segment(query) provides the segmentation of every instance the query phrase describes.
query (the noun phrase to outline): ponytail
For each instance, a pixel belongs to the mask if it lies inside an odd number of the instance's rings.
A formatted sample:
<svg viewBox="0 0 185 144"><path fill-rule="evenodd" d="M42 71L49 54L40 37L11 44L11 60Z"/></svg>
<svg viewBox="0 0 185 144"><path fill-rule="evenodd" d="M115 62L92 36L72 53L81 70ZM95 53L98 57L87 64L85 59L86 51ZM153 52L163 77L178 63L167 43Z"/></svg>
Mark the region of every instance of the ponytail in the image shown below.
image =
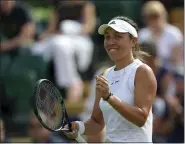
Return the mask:
<svg viewBox="0 0 185 144"><path fill-rule="evenodd" d="M138 59L144 62L144 61L143 57L147 56L148 58L150 55L150 54L146 52L141 50L139 44L138 43L133 47L132 52L135 59Z"/></svg>

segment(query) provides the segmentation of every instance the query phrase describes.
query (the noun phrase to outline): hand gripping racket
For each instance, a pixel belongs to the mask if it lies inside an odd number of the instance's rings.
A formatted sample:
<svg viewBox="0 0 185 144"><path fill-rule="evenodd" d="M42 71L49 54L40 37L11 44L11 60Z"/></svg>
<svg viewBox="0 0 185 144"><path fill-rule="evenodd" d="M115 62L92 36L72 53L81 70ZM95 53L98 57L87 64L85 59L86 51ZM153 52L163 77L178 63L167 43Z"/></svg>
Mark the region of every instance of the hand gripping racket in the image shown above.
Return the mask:
<svg viewBox="0 0 185 144"><path fill-rule="evenodd" d="M35 114L40 122L44 127L50 131L55 132L59 131L68 132L72 131L71 128L72 125L69 119L65 106L63 98L59 91L55 86L53 83L48 80L44 79L40 79L36 84L34 92L34 97L33 106ZM75 140L80 143L86 143L86 141L78 134L77 138ZM69 129L64 128L64 127L67 123L69 128Z"/></svg>

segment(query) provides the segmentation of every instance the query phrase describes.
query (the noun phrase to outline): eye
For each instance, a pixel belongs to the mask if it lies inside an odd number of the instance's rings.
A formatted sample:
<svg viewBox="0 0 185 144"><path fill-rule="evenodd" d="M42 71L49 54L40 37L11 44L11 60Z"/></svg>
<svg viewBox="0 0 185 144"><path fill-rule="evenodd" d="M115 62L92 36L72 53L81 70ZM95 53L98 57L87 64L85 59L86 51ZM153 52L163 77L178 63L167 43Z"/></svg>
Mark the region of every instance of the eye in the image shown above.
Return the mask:
<svg viewBox="0 0 185 144"><path fill-rule="evenodd" d="M121 39L123 37L121 35L117 34L116 37L117 40Z"/></svg>
<svg viewBox="0 0 185 144"><path fill-rule="evenodd" d="M104 38L105 40L109 40L110 38L110 36L109 35L105 35Z"/></svg>

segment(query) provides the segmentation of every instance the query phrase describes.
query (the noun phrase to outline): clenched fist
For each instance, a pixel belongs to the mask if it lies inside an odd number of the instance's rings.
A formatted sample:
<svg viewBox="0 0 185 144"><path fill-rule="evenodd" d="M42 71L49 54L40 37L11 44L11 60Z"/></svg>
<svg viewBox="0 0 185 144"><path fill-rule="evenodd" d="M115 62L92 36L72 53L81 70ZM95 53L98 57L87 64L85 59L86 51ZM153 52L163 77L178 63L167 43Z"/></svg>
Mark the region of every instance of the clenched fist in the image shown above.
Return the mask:
<svg viewBox="0 0 185 144"><path fill-rule="evenodd" d="M65 130L64 134L70 139L76 139L78 135L79 126L77 122L73 121L75 122L70 123L72 124L71 130L73 131L70 132L66 132ZM68 125L67 125L63 128L69 129Z"/></svg>
<svg viewBox="0 0 185 144"><path fill-rule="evenodd" d="M96 89L97 95L104 99L108 97L106 96L108 96L110 92L108 80L103 76L102 75L100 76L96 76Z"/></svg>

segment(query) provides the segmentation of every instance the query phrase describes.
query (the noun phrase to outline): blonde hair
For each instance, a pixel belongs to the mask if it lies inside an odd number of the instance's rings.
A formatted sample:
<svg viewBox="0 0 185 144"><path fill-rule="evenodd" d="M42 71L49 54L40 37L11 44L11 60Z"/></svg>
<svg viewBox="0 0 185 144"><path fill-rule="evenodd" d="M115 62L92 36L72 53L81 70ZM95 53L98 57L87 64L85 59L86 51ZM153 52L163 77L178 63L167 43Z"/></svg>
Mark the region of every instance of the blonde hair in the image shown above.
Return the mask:
<svg viewBox="0 0 185 144"><path fill-rule="evenodd" d="M142 11L142 15L144 16L154 14L158 14L163 15L166 19L167 17L167 13L166 9L163 4L164 3L159 2L161 1L152 0L154 1L149 1L144 4Z"/></svg>

